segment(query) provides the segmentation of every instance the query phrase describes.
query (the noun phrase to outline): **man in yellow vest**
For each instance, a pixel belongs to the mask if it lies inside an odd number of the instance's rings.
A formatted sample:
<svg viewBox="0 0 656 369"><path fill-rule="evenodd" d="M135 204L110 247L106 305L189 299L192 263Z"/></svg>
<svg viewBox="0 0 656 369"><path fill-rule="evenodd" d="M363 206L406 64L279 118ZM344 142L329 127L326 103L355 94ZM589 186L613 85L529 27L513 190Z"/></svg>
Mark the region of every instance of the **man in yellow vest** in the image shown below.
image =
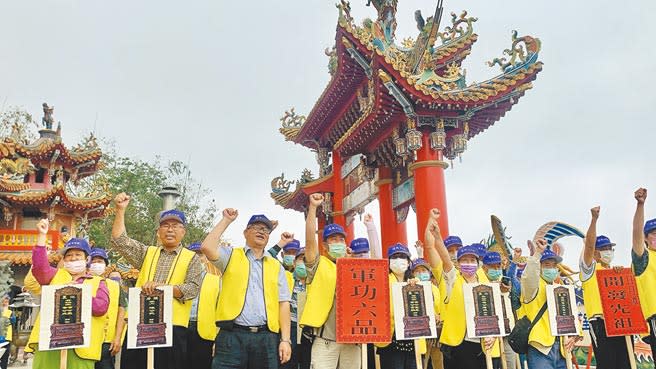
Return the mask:
<svg viewBox="0 0 656 369"><path fill-rule="evenodd" d="M212 349L217 333L217 328L215 324L215 313L218 301L220 280L219 276L208 273L204 270L202 274L202 281L200 291L197 297L193 300L188 329L188 340L187 345L189 358L188 369L210 369L212 361ZM196 253L199 257L204 266L205 264L205 258L200 249L201 245L199 241L189 245L188 249Z"/></svg>
<svg viewBox="0 0 656 369"><path fill-rule="evenodd" d="M608 237L601 235L597 237L596 226L600 211L598 206L591 209L591 222L586 234L584 248L579 265L586 313L590 324L590 332L596 363L596 369L629 369L630 365L624 336L608 337L606 333L603 312L596 274L597 270L610 269L614 254L613 248L615 244L610 241Z"/></svg>
<svg viewBox="0 0 656 369"><path fill-rule="evenodd" d="M644 210L644 206L647 196L647 189L640 188L634 192L634 196L637 202L636 209L633 220L633 227L632 238L633 242L632 251L632 266L636 277L641 305L644 317L649 325L650 335L644 339L651 345L652 355L656 355L656 296L653 292L654 281L656 281L656 219L652 219L645 222Z"/></svg>
<svg viewBox="0 0 656 369"><path fill-rule="evenodd" d="M245 246L240 248L220 244L221 237L229 225L237 218L238 212L233 209L225 209L221 220L210 232L201 245L202 252L221 272L221 291L216 313L217 325L220 329L215 342L215 354L212 365L213 369L235 368L250 369L277 369L281 363L289 361L291 354L290 325L290 294L288 282L282 264L264 251L274 225L265 215L255 215L251 217L243 233L245 238Z"/></svg>
<svg viewBox="0 0 656 369"><path fill-rule="evenodd" d="M547 302L547 284L560 283L557 279L559 275L558 265L563 259L548 248L546 240L541 239L536 242L534 254L528 258L526 267L522 275L521 284L522 294L521 298L524 311L529 321L533 321ZM566 368L565 353L571 351L578 337L572 336L566 338L556 337L551 333L549 321L548 311L544 311L541 318L535 324L529 334L529 347L527 355L528 368L553 369L562 369Z"/></svg>
<svg viewBox="0 0 656 369"><path fill-rule="evenodd" d="M120 294L120 287L117 282L103 277L107 266L109 265L109 259L105 249L95 247L91 249L90 255L91 261L89 265L89 270L91 274L102 278L107 285L110 297L108 310L105 316L106 323L104 331L105 335L102 347L101 359L95 365L95 369L114 369L115 363L115 357L112 349L117 347L114 342L118 335L119 341L124 324L125 311L127 304L123 301L123 306L119 307L119 303L121 303ZM118 347L120 350L120 343Z"/></svg>
<svg viewBox="0 0 656 369"><path fill-rule="evenodd" d="M316 238L317 226L316 209L322 204L324 199L323 195L316 193L311 195L306 221L306 244L305 263L307 271L307 301L299 323L303 327L313 327L315 336L312 348L311 359L312 368L331 369L359 369L361 365L361 345L336 343L336 314L335 297L337 272L335 260L347 255L346 234L342 227L336 224L326 225L323 232L324 247L326 247L328 256L321 256Z"/></svg>
<svg viewBox="0 0 656 369"><path fill-rule="evenodd" d="M181 242L185 234L186 220L184 213L175 209L162 212L159 219L158 237L161 242L161 246L148 246L127 236L125 225L125 213L131 197L125 193L117 194L115 199L116 211L112 231L112 247L117 251L134 267L141 270L135 285L142 288L145 293L152 294L158 286L171 285L174 299L172 308L173 314L173 347L155 348L155 369L162 369L168 368L173 369L183 368L188 364L187 347L187 328L191 307L191 301L198 295L200 284L200 276L203 269L197 255L183 247ZM141 349L129 363L121 363L140 369L146 366L146 349Z"/></svg>

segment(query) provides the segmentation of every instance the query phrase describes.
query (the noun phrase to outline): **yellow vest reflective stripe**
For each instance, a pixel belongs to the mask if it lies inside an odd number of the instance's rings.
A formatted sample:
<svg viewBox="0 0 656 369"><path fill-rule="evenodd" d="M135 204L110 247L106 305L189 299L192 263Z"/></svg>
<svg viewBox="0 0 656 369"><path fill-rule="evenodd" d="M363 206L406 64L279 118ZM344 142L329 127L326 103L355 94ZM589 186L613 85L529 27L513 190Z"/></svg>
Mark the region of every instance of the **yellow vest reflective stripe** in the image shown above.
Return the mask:
<svg viewBox="0 0 656 369"><path fill-rule="evenodd" d="M307 300L299 324L303 326L318 328L322 327L326 322L333 305L335 297L336 285L336 265L331 260L324 256L320 256L316 272L311 283L307 285Z"/></svg>
<svg viewBox="0 0 656 369"><path fill-rule="evenodd" d="M99 360L101 356L102 345L104 337L105 315L101 316L92 316L91 323L91 328L90 345L86 348L76 348L75 351L80 358L92 360ZM25 348L27 352L32 352L38 349L40 325L40 313L36 320ZM59 269L51 281L49 285L61 285L66 284L72 281L72 277L65 269ZM91 286L92 297L96 296L97 290L102 279L96 276L91 277L93 278L85 279L83 283Z"/></svg>
<svg viewBox="0 0 656 369"><path fill-rule="evenodd" d="M184 284L189 266L196 253L185 248L181 248L172 265L167 277L166 284L173 286ZM162 247L149 246L147 249L135 287L142 287L146 282L153 281ZM172 310L173 314L173 325L187 327L189 320L191 309L192 300L186 300L182 302L174 297Z"/></svg>
<svg viewBox="0 0 656 369"><path fill-rule="evenodd" d="M118 312L118 304L120 292L120 288L119 284L115 281L110 279L104 279L108 289L109 293L109 304L107 312L104 316L105 318L105 336L104 343L111 343L113 340L116 332L116 328Z"/></svg>
<svg viewBox="0 0 656 369"><path fill-rule="evenodd" d="M597 276L596 271L606 269L597 261L595 268L595 270L592 275L588 280L582 282L583 296L585 307L586 314L589 319L595 316L603 316L603 310L599 290Z"/></svg>
<svg viewBox="0 0 656 369"><path fill-rule="evenodd" d="M217 310L217 321L232 321L238 317L242 311L245 302L248 285L250 266L248 259L243 248L233 248L228 264L225 271L222 276L222 283ZM279 307L278 274L281 267L278 261L265 253L263 257L263 287L268 329L274 332L278 332L280 327L279 322Z"/></svg>
<svg viewBox="0 0 656 369"><path fill-rule="evenodd" d="M645 270L641 275L636 277L641 306L643 314L646 319L656 315L656 295L653 291L654 281L656 281L656 252L646 247L645 252L649 253L647 266Z"/></svg>
<svg viewBox="0 0 656 369"><path fill-rule="evenodd" d="M218 331L215 324L216 316L215 317L219 293L220 279L217 275L207 273L203 279L200 290L198 306L198 314L197 329L199 336L206 340L214 340Z"/></svg>
<svg viewBox="0 0 656 369"><path fill-rule="evenodd" d="M13 338L12 331L12 325L8 325L7 328L5 336L5 339L10 342L12 341L12 336ZM2 316L8 319L10 319L12 314L12 311L8 308L3 311Z"/></svg>

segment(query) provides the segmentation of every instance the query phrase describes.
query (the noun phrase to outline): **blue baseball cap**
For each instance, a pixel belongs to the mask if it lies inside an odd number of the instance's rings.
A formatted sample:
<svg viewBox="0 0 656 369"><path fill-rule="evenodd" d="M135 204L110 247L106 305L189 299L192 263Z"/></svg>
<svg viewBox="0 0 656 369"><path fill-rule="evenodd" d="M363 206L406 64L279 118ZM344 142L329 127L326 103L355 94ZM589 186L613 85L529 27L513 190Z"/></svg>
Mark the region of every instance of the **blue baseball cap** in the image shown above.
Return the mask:
<svg viewBox="0 0 656 369"><path fill-rule="evenodd" d="M544 262L544 261L552 259L556 260L557 263L561 263L563 259L558 255L555 253L550 249L545 249L541 257L540 262Z"/></svg>
<svg viewBox="0 0 656 369"><path fill-rule="evenodd" d="M411 256L408 247L400 243L398 243L388 248L387 253L388 258L389 258L395 254L402 254L408 257L409 259Z"/></svg>
<svg viewBox="0 0 656 369"><path fill-rule="evenodd" d="M342 227L338 224L332 223L334 224L329 224L324 227L323 234L323 239L324 241L328 238L333 235L339 234L346 238L346 233Z"/></svg>
<svg viewBox="0 0 656 369"><path fill-rule="evenodd" d="M261 223L265 225L269 230L273 230L273 224L265 215L261 214L252 215L247 224L247 227L257 223Z"/></svg>
<svg viewBox="0 0 656 369"><path fill-rule="evenodd" d="M185 214L181 211L176 209L172 209L170 210L164 211L160 213L160 217L159 222L160 224L167 220L174 220L179 222L185 226L187 225L187 222Z"/></svg>
<svg viewBox="0 0 656 369"><path fill-rule="evenodd" d="M87 256L89 256L91 251L91 249L89 245L87 240L82 238L71 238L70 240L66 242L63 249L62 250L62 255L66 255L67 252L72 249L75 249L84 251Z"/></svg>
<svg viewBox="0 0 656 369"><path fill-rule="evenodd" d="M651 232L655 230L656 230L656 218L649 220L645 223L644 228L644 235L648 235Z"/></svg>
<svg viewBox="0 0 656 369"><path fill-rule="evenodd" d="M282 249L286 252L288 251L295 250L298 252L301 249L299 240L293 239L293 240L284 245Z"/></svg>
<svg viewBox="0 0 656 369"><path fill-rule="evenodd" d="M109 260L108 255L104 249L95 247L90 250L89 256L90 256L92 260L94 257L100 257L105 260L106 265L109 265Z"/></svg>
<svg viewBox="0 0 656 369"><path fill-rule="evenodd" d="M601 235L596 238L595 247L597 249L607 247L612 247L616 245L616 244L611 242L609 238L603 235Z"/></svg>
<svg viewBox="0 0 656 369"><path fill-rule="evenodd" d="M466 255L472 255L476 257L478 259L480 259L479 255L475 248L471 245L466 245L468 246L463 246L457 250L457 260Z"/></svg>
<svg viewBox="0 0 656 369"><path fill-rule="evenodd" d="M463 246L462 240L457 236L448 236L445 240L444 238L444 243L445 247L449 248L454 246L461 247Z"/></svg>
<svg viewBox="0 0 656 369"><path fill-rule="evenodd" d="M201 247L201 243L199 242L194 242L187 246L187 250L188 249L195 252L200 251Z"/></svg>
<svg viewBox="0 0 656 369"><path fill-rule="evenodd" d="M488 265L501 264L502 260L500 255L498 252L490 251L485 254L485 255L482 260L482 261L484 265Z"/></svg>
<svg viewBox="0 0 656 369"><path fill-rule="evenodd" d="M411 266L411 271L414 271L417 267L422 266L426 268L430 271L431 271L431 268L429 264L425 259L421 258L417 258L416 260L412 261Z"/></svg>
<svg viewBox="0 0 656 369"><path fill-rule="evenodd" d="M352 252L353 253L357 254L369 252L370 249L368 240L365 238L358 238L353 240L352 240L350 244L350 248Z"/></svg>
<svg viewBox="0 0 656 369"><path fill-rule="evenodd" d="M487 248L485 245L478 243L474 243L470 245L475 250L477 254L479 259L481 259L488 253Z"/></svg>

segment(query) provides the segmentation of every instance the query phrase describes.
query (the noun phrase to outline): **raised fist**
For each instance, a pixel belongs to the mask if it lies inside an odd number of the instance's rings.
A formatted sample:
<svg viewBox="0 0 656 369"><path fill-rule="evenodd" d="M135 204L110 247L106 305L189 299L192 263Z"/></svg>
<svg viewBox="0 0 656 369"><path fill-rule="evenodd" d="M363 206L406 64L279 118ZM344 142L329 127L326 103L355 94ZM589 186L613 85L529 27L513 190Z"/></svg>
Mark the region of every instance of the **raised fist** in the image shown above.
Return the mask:
<svg viewBox="0 0 656 369"><path fill-rule="evenodd" d="M49 230L49 220L47 219L42 219L37 223L36 227L38 232L42 235L46 235Z"/></svg>
<svg viewBox="0 0 656 369"><path fill-rule="evenodd" d="M238 216L238 210L231 208L227 208L223 210L222 214L223 218L229 221L229 222L233 222Z"/></svg>
<svg viewBox="0 0 656 369"><path fill-rule="evenodd" d="M522 255L522 249L518 247L513 249L513 261L517 261Z"/></svg>
<svg viewBox="0 0 656 369"><path fill-rule="evenodd" d="M280 239L282 244L285 245L290 242L294 239L294 234L290 232L283 232L281 235Z"/></svg>
<svg viewBox="0 0 656 369"><path fill-rule="evenodd" d="M315 208L320 206L323 202L324 200L324 196L320 193L314 193L309 196L310 204L310 206L315 207Z"/></svg>
<svg viewBox="0 0 656 369"><path fill-rule="evenodd" d="M440 210L436 208L434 208L429 211L429 216L431 219L435 219L435 220L439 219L439 218L441 214Z"/></svg>
<svg viewBox="0 0 656 369"><path fill-rule="evenodd" d="M647 196L647 189L643 188L639 188L639 189L635 191L634 196L638 204L644 204L645 201Z"/></svg>
<svg viewBox="0 0 656 369"><path fill-rule="evenodd" d="M598 219L600 212L600 206L595 206L597 207L593 207L590 211L591 211L592 218L596 220L597 219Z"/></svg>
<svg viewBox="0 0 656 369"><path fill-rule="evenodd" d="M542 254L544 252L548 245L547 241L545 239L541 238L542 239L538 239L535 244L535 252Z"/></svg>
<svg viewBox="0 0 656 369"><path fill-rule="evenodd" d="M121 211L125 210L129 204L130 200L130 196L123 192L115 196L114 202L117 209Z"/></svg>
<svg viewBox="0 0 656 369"><path fill-rule="evenodd" d="M365 225L368 224L372 224L374 222L373 217L370 213L368 213L364 215L363 221Z"/></svg>

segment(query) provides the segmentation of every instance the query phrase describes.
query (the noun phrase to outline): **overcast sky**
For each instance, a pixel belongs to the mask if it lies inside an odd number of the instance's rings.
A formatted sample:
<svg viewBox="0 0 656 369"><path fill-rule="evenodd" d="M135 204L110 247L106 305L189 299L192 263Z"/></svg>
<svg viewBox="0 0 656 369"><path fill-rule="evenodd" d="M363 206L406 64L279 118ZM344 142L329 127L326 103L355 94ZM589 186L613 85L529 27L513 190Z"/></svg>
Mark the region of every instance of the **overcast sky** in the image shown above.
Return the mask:
<svg viewBox="0 0 656 369"><path fill-rule="evenodd" d="M164 159L188 161L196 178L211 189L220 207L237 207L242 215L226 235L237 243L242 241L241 233L250 214L263 212L282 223L271 239L277 240L281 229L295 231L302 240L303 215L277 207L269 197L271 179L284 171L287 178L297 178L305 166L318 173L313 155L305 148L286 142L278 132L280 115L293 105L300 114L309 112L329 80L324 49L333 45L337 18L335 1L302 0L270 1L56 1L4 1L0 3L0 107L20 105L40 119L42 101L55 106L55 118L62 122L64 141L71 146L91 130L102 137L115 139L121 154L148 160L160 154ZM442 28L450 23L448 13L465 9L479 20L474 25L479 38L465 64L468 83L487 80L499 71L484 64L509 47L511 30L541 38L543 68L532 88L504 118L490 129L471 140L462 161L447 171L447 196L451 232L470 244L490 234L489 215L496 214L504 221L515 245L524 245L540 225L550 220L560 220L587 229L590 206L602 205L599 230L617 243L617 263L628 265L632 214L635 206L633 192L638 186L653 187L647 205L647 217L656 217L656 176L652 162L656 108L654 43L656 4L653 0L615 1L538 1L476 0L460 2L446 0ZM434 1L399 0L397 39L417 35L413 11L420 8L426 16L434 12ZM352 0L352 13L358 23L365 17L375 18L375 9L365 6L366 0ZM567 241L566 261L574 265L581 247L579 240ZM415 221L408 220L409 242L417 239ZM357 236L365 236L364 227L356 227ZM366 209L377 214L377 202Z"/></svg>

